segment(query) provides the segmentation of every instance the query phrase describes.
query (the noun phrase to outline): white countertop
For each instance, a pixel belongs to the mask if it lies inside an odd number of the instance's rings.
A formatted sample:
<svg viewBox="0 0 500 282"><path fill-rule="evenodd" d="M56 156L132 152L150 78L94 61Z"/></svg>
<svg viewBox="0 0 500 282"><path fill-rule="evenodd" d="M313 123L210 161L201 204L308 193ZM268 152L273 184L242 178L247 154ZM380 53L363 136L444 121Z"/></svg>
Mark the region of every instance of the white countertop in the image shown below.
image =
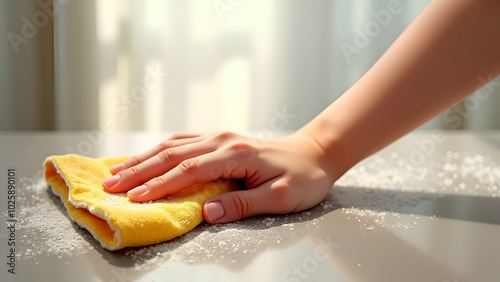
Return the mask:
<svg viewBox="0 0 500 282"><path fill-rule="evenodd" d="M211 226L205 223L177 239L150 247L129 249L113 252L102 249L88 233L72 224L58 200L48 192L42 180L42 162L48 155L75 152L94 157L140 153L168 137L168 133L124 133L108 135L80 131L76 132L0 132L0 177L1 193L0 210L7 215L8 169L15 169L16 181L16 274L8 273L10 231L5 227L0 230L1 281L277 281L497 281L500 276L500 198L500 142L500 132L482 132L472 133L445 131L438 139L429 131L412 133L354 167L337 182L324 202L308 211L286 216L260 216L234 223Z"/></svg>

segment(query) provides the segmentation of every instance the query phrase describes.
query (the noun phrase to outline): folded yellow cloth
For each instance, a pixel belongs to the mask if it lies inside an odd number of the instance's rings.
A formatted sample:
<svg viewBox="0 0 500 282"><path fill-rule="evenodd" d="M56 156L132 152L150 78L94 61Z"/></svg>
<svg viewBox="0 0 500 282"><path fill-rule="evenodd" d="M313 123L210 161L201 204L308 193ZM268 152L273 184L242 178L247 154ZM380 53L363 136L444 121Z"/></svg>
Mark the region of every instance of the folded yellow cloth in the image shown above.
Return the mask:
<svg viewBox="0 0 500 282"><path fill-rule="evenodd" d="M203 221L202 206L205 200L235 188L234 184L227 184L220 182L212 182L205 184L198 184L159 200L145 203L130 202L125 193L109 193L103 190L101 181L110 176L109 167L126 160L129 156L112 157L95 159L77 155L64 155L60 156L50 156L44 161L45 173L45 179L52 189L52 192L61 198L70 216L76 223L89 231L101 244L105 249L116 250L127 247L144 246L170 240L191 230Z"/></svg>

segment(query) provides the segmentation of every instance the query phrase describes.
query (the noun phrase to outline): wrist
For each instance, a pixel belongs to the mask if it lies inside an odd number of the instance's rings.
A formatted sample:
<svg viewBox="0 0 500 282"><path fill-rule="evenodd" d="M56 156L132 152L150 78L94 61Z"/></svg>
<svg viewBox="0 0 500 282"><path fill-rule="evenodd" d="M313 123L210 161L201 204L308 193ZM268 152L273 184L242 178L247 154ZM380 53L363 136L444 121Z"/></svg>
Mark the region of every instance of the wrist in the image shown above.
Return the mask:
<svg viewBox="0 0 500 282"><path fill-rule="evenodd" d="M325 123L320 120L314 120L302 127L298 132L302 134L306 134L309 138L317 144L324 153L325 159L328 164L327 165L330 169L334 179L338 179L342 175L359 161L351 151L353 147L348 144L345 136L335 131L334 127Z"/></svg>

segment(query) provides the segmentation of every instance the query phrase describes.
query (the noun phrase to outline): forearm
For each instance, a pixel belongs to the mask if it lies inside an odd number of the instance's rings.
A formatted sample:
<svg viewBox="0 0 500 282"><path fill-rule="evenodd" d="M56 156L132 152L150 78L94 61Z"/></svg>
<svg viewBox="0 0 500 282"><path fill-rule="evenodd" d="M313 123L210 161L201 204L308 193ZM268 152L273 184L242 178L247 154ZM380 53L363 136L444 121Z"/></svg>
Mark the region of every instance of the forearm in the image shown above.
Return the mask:
<svg viewBox="0 0 500 282"><path fill-rule="evenodd" d="M493 78L500 73L500 1L460 0L439 0L430 4L422 13L402 34L379 60L360 80L312 121L301 129L309 134L327 151L341 173L364 158L372 154L465 98L476 90L479 83L478 77Z"/></svg>

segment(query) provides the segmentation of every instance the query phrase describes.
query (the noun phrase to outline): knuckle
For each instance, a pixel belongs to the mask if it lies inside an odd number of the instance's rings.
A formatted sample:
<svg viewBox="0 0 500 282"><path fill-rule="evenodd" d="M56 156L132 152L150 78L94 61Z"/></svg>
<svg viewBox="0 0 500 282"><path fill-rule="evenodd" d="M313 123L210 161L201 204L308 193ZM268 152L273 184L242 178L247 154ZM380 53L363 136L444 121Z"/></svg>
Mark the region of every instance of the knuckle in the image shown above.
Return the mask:
<svg viewBox="0 0 500 282"><path fill-rule="evenodd" d="M162 151L158 154L158 156L165 165L169 163L168 162L174 159L177 155L177 151L173 148L169 148Z"/></svg>
<svg viewBox="0 0 500 282"><path fill-rule="evenodd" d="M141 163L141 161L138 156L134 156L136 155L133 156L126 160L126 164L128 167L132 167Z"/></svg>
<svg viewBox="0 0 500 282"><path fill-rule="evenodd" d="M132 177L137 178L141 177L140 176L140 173L137 167L135 166L134 166L130 168L130 170Z"/></svg>
<svg viewBox="0 0 500 282"><path fill-rule="evenodd" d="M246 142L242 141L237 141L239 142L235 142L227 146L229 150L242 151L250 151L255 149L255 147Z"/></svg>
<svg viewBox="0 0 500 282"><path fill-rule="evenodd" d="M167 187L165 180L161 177L157 177L153 179L152 178L152 183L154 187Z"/></svg>
<svg viewBox="0 0 500 282"><path fill-rule="evenodd" d="M157 145L157 149L161 151L165 150L171 147L172 147L172 142L168 140L166 140L161 142Z"/></svg>
<svg viewBox="0 0 500 282"><path fill-rule="evenodd" d="M234 209L234 212L238 219L240 219L248 217L252 208L252 203L250 199L243 194L245 193L242 193L238 194L232 194L231 197L231 202Z"/></svg>
<svg viewBox="0 0 500 282"><path fill-rule="evenodd" d="M283 213L288 213L292 211L295 207L293 192L290 185L289 181L281 181L273 186L271 190L271 198L277 210Z"/></svg>
<svg viewBox="0 0 500 282"><path fill-rule="evenodd" d="M179 133L175 133L171 135L169 139L177 139L181 137L181 134Z"/></svg>
<svg viewBox="0 0 500 282"><path fill-rule="evenodd" d="M241 159L249 160L254 157L257 153L257 149L252 145L246 142L245 142L239 141L241 142L236 142L231 144L226 148L230 151L231 151L236 154L237 157Z"/></svg>
<svg viewBox="0 0 500 282"><path fill-rule="evenodd" d="M217 133L216 133L214 137L219 140L226 140L236 136L237 135L229 131L222 131Z"/></svg>
<svg viewBox="0 0 500 282"><path fill-rule="evenodd" d="M133 166L135 167L131 167L130 169L133 175L137 175L135 176L139 175L139 171L138 171L137 167Z"/></svg>
<svg viewBox="0 0 500 282"><path fill-rule="evenodd" d="M188 174L192 174L198 169L199 165L199 164L198 160L194 159L189 159L182 161L179 165L179 167L183 173Z"/></svg>
<svg viewBox="0 0 500 282"><path fill-rule="evenodd" d="M173 140L180 139L184 138L186 134L184 133L180 133L178 132L173 134L167 139L169 140Z"/></svg>

